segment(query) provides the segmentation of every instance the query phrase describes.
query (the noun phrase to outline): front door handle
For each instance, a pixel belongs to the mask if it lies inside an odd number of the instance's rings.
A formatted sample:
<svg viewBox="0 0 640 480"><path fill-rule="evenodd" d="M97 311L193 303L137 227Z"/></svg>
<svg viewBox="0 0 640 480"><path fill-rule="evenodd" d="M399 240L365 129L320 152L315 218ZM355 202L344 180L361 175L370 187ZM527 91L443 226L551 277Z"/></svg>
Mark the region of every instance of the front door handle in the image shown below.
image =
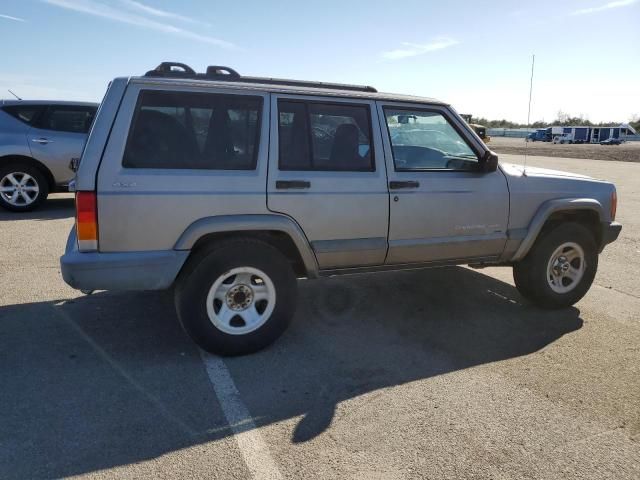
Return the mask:
<svg viewBox="0 0 640 480"><path fill-rule="evenodd" d="M309 181L299 180L277 180L276 183L276 189L308 189L311 185Z"/></svg>
<svg viewBox="0 0 640 480"><path fill-rule="evenodd" d="M42 137L40 138L33 138L32 141L36 143L44 145L45 144L52 143L50 142L52 141L47 138Z"/></svg>
<svg viewBox="0 0 640 480"><path fill-rule="evenodd" d="M392 189L401 189L414 188L418 188L420 185L418 181L390 181L389 184L389 188Z"/></svg>

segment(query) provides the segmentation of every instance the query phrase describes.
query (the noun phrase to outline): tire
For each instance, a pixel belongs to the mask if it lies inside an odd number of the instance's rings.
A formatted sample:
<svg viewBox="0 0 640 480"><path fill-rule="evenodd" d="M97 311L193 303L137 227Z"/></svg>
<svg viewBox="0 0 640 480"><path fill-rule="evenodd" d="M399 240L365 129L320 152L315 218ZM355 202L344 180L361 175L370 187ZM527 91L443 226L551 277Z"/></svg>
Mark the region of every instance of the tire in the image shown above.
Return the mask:
<svg viewBox="0 0 640 480"><path fill-rule="evenodd" d="M177 280L174 297L178 318L185 331L199 346L208 352L227 356L249 354L262 349L274 342L288 327L295 311L297 296L297 280L287 258L276 248L259 240L249 239L219 241L190 258ZM257 300L258 295L267 299Z"/></svg>
<svg viewBox="0 0 640 480"><path fill-rule="evenodd" d="M597 248L593 234L584 226L578 223L565 223L541 234L525 258L513 266L514 281L519 292L525 297L541 307L552 309L564 308L575 304L588 292L597 271L598 259Z"/></svg>
<svg viewBox="0 0 640 480"><path fill-rule="evenodd" d="M523 262L519 262L518 264L514 265L513 270L513 276L515 285L520 294L525 298L529 300L533 300L532 292L531 287L529 283L529 277L526 270L522 268L516 268Z"/></svg>
<svg viewBox="0 0 640 480"><path fill-rule="evenodd" d="M8 210L16 212L25 212L33 210L40 206L46 199L49 193L49 186L47 180L40 170L32 166L21 163L11 163L11 164L0 166L0 206Z"/></svg>

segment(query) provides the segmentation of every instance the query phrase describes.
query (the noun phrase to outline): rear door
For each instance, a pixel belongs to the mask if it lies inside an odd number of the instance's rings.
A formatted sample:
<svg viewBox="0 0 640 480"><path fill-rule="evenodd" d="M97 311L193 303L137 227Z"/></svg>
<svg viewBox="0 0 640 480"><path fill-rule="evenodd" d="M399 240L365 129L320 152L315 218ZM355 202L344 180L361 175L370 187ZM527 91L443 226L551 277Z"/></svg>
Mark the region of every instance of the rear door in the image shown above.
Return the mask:
<svg viewBox="0 0 640 480"><path fill-rule="evenodd" d="M268 209L288 215L301 226L312 246L321 269L383 264L387 248L389 202L381 138L374 101L272 94L271 135L268 186Z"/></svg>
<svg viewBox="0 0 640 480"><path fill-rule="evenodd" d="M464 131L467 127L448 108L440 106L426 107L387 103L380 103L379 113L385 133L384 139L391 199L390 214L388 264L399 264L446 261L453 262L485 258L494 258L500 255L505 246L509 207L509 196L506 178L500 170L487 173L478 170L479 158L484 149L481 142Z"/></svg>
<svg viewBox="0 0 640 480"><path fill-rule="evenodd" d="M26 134L33 157L47 166L52 173L57 184L67 184L74 174L69 167L71 159L80 157L86 138L97 108L90 106L58 105L49 105L38 120Z"/></svg>

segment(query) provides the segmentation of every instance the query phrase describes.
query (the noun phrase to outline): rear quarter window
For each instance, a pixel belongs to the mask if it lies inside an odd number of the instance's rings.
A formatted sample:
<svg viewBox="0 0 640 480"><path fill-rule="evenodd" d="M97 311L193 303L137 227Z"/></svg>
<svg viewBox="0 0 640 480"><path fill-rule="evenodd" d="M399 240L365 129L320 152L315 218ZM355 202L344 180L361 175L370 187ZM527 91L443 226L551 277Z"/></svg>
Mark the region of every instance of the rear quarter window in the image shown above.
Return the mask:
<svg viewBox="0 0 640 480"><path fill-rule="evenodd" d="M20 121L28 125L33 125L38 119L46 107L42 105L9 105L2 107L2 110L11 116Z"/></svg>
<svg viewBox="0 0 640 480"><path fill-rule="evenodd" d="M263 101L262 97L201 93L154 91L141 91L127 141L121 165L128 168L235 170L252 170L256 168L260 131L260 121Z"/></svg>

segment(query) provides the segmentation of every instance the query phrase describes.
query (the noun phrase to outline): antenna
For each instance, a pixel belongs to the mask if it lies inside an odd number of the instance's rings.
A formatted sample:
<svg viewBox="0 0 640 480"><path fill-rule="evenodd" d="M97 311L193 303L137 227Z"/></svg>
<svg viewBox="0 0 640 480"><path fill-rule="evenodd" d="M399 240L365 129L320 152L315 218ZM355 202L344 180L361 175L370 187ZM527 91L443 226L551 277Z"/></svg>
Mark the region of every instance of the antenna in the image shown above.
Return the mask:
<svg viewBox="0 0 640 480"><path fill-rule="evenodd" d="M527 133L530 128L530 118L531 106L532 96L533 80L535 60L535 54L533 54L532 57L531 73L530 84L529 101L528 105L527 124ZM523 175L527 176L526 175L527 154L527 150L528 142L525 142L525 156L523 170Z"/></svg>
<svg viewBox="0 0 640 480"><path fill-rule="evenodd" d="M12 91L13 90L7 89L9 92L10 93L19 100L22 100L22 98L21 98Z"/></svg>

